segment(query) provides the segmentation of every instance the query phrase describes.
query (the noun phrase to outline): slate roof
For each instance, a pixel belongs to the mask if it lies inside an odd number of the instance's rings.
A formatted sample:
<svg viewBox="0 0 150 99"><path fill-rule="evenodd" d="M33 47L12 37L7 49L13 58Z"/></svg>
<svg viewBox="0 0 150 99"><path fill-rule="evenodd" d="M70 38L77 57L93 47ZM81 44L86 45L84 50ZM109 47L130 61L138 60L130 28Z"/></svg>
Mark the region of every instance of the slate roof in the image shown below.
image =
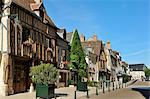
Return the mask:
<svg viewBox="0 0 150 99"><path fill-rule="evenodd" d="M66 33L66 40L71 43L72 38L73 34L73 32L68 32L70 33Z"/></svg>
<svg viewBox="0 0 150 99"><path fill-rule="evenodd" d="M145 64L130 64L129 67L131 71L143 71L147 68Z"/></svg>

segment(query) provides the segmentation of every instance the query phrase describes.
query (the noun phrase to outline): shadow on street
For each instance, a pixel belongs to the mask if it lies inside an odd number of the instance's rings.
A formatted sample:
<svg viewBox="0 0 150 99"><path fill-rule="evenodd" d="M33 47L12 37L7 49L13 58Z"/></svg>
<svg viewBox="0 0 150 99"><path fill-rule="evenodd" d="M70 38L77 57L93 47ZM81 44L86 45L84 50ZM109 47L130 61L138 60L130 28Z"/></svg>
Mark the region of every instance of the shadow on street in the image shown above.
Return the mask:
<svg viewBox="0 0 150 99"><path fill-rule="evenodd" d="M146 99L150 99L150 87L138 87L136 88L132 88L132 90L140 92Z"/></svg>
<svg viewBox="0 0 150 99"><path fill-rule="evenodd" d="M59 97L68 96L68 94L62 93L55 93L56 97Z"/></svg>

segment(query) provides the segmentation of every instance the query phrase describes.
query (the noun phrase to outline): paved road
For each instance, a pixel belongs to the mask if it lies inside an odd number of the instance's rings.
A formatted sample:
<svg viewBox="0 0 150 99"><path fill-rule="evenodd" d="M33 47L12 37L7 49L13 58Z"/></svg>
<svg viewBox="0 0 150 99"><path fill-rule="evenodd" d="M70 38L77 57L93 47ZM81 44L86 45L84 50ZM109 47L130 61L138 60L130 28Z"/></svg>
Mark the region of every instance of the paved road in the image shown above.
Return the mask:
<svg viewBox="0 0 150 99"><path fill-rule="evenodd" d="M131 89L133 88L142 87L146 87L150 86L150 82L145 82L137 81L137 82L130 86L126 88L116 90L114 91L104 93L106 94L101 94L97 96L96 95L92 95L91 94L90 99L146 99L139 91L135 91ZM85 97L81 97L83 98L79 98L82 99L87 99Z"/></svg>
<svg viewBox="0 0 150 99"><path fill-rule="evenodd" d="M139 81L133 84L133 85L126 88L120 89L114 90L116 91L107 92L104 94L103 95L101 91L100 93L97 97L95 94L96 91L95 88L91 88L90 86L89 90L90 89L89 93L90 97L90 99L145 99L143 95L140 92L131 90L131 88L139 87L139 86L141 87L146 86L150 86L150 82L143 82ZM56 99L74 99L74 95L75 87L67 87L65 88L60 88L55 90L57 94L61 94L62 96ZM31 93L24 93L8 96L5 97L1 96L0 95L0 99L35 99L35 92ZM86 96L86 93L82 92L77 92L77 99L88 99L84 96Z"/></svg>

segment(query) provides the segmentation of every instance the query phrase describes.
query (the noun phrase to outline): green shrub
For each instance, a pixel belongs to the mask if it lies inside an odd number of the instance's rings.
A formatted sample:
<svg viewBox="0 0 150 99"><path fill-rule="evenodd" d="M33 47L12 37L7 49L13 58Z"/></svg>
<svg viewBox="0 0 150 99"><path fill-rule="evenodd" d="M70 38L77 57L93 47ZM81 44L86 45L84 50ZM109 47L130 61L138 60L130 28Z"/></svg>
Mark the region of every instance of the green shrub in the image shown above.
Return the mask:
<svg viewBox="0 0 150 99"><path fill-rule="evenodd" d="M129 82L131 80L129 75L124 74L123 77L123 83Z"/></svg>
<svg viewBox="0 0 150 99"><path fill-rule="evenodd" d="M39 64L41 65L31 67L30 70L30 74L28 75L30 75L33 82L37 84L45 84L43 85L53 84L57 81L58 77L58 71L54 65L52 64Z"/></svg>
<svg viewBox="0 0 150 99"><path fill-rule="evenodd" d="M94 87L98 86L98 82L94 81L89 81L88 84L88 86Z"/></svg>
<svg viewBox="0 0 150 99"><path fill-rule="evenodd" d="M74 83L74 81L72 80L68 80L68 85L73 85Z"/></svg>

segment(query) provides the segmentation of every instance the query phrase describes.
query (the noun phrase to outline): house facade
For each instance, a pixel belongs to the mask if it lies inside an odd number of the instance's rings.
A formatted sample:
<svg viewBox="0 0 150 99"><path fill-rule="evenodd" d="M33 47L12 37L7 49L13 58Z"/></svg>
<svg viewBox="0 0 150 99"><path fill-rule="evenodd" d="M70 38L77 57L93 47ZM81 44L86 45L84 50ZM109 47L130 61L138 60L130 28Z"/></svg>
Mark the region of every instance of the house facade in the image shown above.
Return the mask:
<svg viewBox="0 0 150 99"><path fill-rule="evenodd" d="M122 61L120 53L111 49L111 45L110 41L107 41L105 48L106 55L107 59L107 67L108 69L111 73L110 79L112 79L109 81L114 82L115 85L121 84L123 81L123 74L125 73L124 68L126 67L122 67L125 65L122 63Z"/></svg>
<svg viewBox="0 0 150 99"><path fill-rule="evenodd" d="M59 76L58 87L63 87L68 86L68 81L70 72L69 70L68 63L69 59L68 61L69 52L70 48L69 50L69 43L66 39L66 30L64 29L58 29L57 32L57 40L56 53L56 57L57 67L59 71Z"/></svg>
<svg viewBox="0 0 150 99"><path fill-rule="evenodd" d="M91 38L90 38L87 40L85 40L85 38L82 34L80 38L83 49L86 49L87 50L91 53L97 56L93 57L91 57L89 54L89 61L90 59L95 60L96 64L95 64L93 60L93 64L92 62L94 69L95 67L95 71L96 81L100 81L102 82L110 79L110 75L107 69L106 63L107 61L104 49L104 45L102 41L97 39L97 36L95 35ZM96 59L93 59L91 58L95 58ZM90 65L89 67L91 67ZM91 70L93 70L92 68ZM90 69L89 70L90 72Z"/></svg>
<svg viewBox="0 0 150 99"><path fill-rule="evenodd" d="M97 63L96 65L97 61L96 59L97 55L93 53L91 52L93 52L91 47L86 47L85 50L86 55L85 60L86 58L86 62L88 65L88 73L89 71L88 76L88 80L90 81L94 81L98 82L98 75L99 77L98 72L99 74Z"/></svg>
<svg viewBox="0 0 150 99"><path fill-rule="evenodd" d="M117 60L116 56L111 48L110 41L107 41L105 48L105 50L107 61L107 67L111 73L110 77L110 81L114 82L117 81L117 77L116 73L117 67Z"/></svg>
<svg viewBox="0 0 150 99"><path fill-rule="evenodd" d="M57 31L58 29L50 18L47 14L43 4L43 0L5 0L1 1L3 4L0 11L1 11L0 24L0 77L0 95L6 96L5 95L17 93L26 91L29 89L31 81L29 75L29 70L31 66L34 66L40 64L41 60L43 63L51 63L57 66L56 56L57 36Z"/></svg>
<svg viewBox="0 0 150 99"><path fill-rule="evenodd" d="M131 77L132 75L131 79L135 79L144 80L145 78L145 74L144 70L147 68L145 64L129 64L130 71Z"/></svg>

